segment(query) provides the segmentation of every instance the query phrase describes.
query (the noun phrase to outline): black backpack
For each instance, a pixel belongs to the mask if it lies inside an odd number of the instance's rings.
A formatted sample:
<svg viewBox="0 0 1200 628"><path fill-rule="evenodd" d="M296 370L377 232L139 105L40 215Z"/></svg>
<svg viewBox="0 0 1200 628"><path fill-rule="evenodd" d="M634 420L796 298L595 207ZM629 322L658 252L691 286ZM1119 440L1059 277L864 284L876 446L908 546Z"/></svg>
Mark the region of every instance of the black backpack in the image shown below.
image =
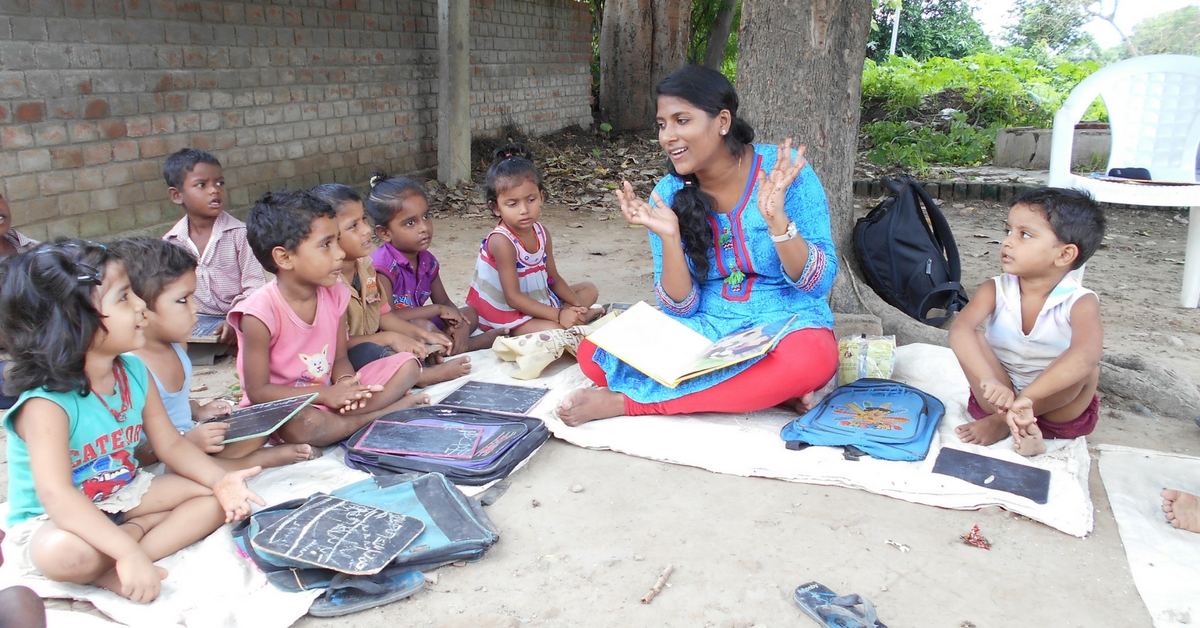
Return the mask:
<svg viewBox="0 0 1200 628"><path fill-rule="evenodd" d="M901 175L896 179L881 177L881 183L892 193L867 215L857 221L853 233L854 251L868 284L883 300L925 324L939 326L968 303L968 295L960 284L961 272L958 250L947 221L927 192L909 176ZM933 309L945 310L945 315L930 318L926 315Z"/></svg>

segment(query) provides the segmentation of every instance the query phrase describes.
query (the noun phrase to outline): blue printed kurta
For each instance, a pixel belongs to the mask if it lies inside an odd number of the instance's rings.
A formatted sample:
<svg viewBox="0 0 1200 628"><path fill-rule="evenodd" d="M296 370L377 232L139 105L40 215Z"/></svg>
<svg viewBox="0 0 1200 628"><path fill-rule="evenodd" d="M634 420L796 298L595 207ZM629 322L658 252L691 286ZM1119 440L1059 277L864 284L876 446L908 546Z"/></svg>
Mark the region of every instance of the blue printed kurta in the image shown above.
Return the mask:
<svg viewBox="0 0 1200 628"><path fill-rule="evenodd" d="M785 193L785 210L810 248L809 260L796 282L786 276L766 224L757 207L759 169L769 173L774 166L777 150L775 145L754 145L755 163L740 204L727 214L709 212L708 217L713 233L713 247L708 254L710 268L707 275L683 302L675 302L661 289L662 240L653 233L649 235L653 256L656 296L664 312L713 341L732 333L799 314L790 331L809 328L832 329L833 317L826 300L837 271L837 260L831 236L829 212L824 191L812 167L806 166ZM674 390L658 383L599 348L592 359L605 371L610 388L640 403L661 402L705 390L738 374L761 357L682 382ZM654 189L668 206L684 184L679 176L666 176ZM725 280L736 270L746 275L740 283L730 283Z"/></svg>

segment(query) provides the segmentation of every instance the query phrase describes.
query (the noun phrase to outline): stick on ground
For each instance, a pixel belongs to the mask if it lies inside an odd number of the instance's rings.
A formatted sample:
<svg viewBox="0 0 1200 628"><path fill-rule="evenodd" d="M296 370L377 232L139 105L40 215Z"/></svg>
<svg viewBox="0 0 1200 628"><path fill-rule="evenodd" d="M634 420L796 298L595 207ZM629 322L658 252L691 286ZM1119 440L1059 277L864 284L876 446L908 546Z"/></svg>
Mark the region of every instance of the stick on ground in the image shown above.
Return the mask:
<svg viewBox="0 0 1200 628"><path fill-rule="evenodd" d="M650 591L646 595L641 598L641 602L645 604L649 603L659 594L666 584L669 577L673 571L673 565L668 565Z"/></svg>

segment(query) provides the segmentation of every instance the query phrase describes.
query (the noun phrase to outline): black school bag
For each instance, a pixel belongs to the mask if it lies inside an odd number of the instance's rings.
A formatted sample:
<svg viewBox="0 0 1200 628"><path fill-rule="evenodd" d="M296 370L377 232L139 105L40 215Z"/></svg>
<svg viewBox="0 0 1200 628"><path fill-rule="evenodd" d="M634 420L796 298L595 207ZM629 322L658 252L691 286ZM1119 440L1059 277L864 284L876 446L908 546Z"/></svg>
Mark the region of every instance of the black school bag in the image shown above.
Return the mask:
<svg viewBox="0 0 1200 628"><path fill-rule="evenodd" d="M890 191L890 195L866 216L857 221L853 233L854 251L868 284L883 300L925 324L939 326L968 303L968 296L960 283L961 271L958 249L946 219L930 196L917 182L907 175L901 175L895 179L883 177L880 182ZM945 316L927 317L932 309L945 310Z"/></svg>

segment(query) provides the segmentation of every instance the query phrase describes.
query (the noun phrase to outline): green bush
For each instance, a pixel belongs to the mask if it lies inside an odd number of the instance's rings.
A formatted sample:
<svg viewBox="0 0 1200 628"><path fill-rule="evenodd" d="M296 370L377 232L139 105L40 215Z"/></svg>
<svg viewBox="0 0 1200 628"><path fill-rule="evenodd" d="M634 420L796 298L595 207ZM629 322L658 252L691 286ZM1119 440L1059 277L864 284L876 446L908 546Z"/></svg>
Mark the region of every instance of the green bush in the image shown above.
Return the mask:
<svg viewBox="0 0 1200 628"><path fill-rule="evenodd" d="M1075 85L1100 67L1095 62L1058 63L1051 67L1031 59L1002 54L982 53L955 60L936 57L922 63L909 58L893 57L883 64L866 60L863 78L861 144L873 161L884 164L898 163L922 171L932 164L955 165L977 165L990 159L996 134L1000 128L1027 126L1051 128L1053 116ZM1084 120L1107 120L1099 100L1089 110Z"/></svg>

